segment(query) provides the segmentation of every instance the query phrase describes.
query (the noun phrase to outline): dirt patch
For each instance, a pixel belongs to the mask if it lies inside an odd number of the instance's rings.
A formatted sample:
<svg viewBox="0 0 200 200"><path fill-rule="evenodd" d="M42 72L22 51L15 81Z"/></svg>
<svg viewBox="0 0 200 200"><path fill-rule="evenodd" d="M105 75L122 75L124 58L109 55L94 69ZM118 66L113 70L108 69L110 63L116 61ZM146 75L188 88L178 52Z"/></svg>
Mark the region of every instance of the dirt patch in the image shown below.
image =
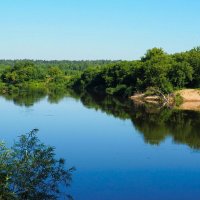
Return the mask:
<svg viewBox="0 0 200 200"><path fill-rule="evenodd" d="M177 91L176 94L180 94L183 99L183 102L178 108L182 110L191 110L200 111L200 90L196 89L182 89L184 90Z"/></svg>
<svg viewBox="0 0 200 200"><path fill-rule="evenodd" d="M184 102L200 102L200 90L194 89L184 89L179 91L178 91L175 93L179 93L183 99Z"/></svg>
<svg viewBox="0 0 200 200"><path fill-rule="evenodd" d="M178 107L178 109L185 110L189 110L200 111L200 102L196 102L198 101L194 102L185 102Z"/></svg>

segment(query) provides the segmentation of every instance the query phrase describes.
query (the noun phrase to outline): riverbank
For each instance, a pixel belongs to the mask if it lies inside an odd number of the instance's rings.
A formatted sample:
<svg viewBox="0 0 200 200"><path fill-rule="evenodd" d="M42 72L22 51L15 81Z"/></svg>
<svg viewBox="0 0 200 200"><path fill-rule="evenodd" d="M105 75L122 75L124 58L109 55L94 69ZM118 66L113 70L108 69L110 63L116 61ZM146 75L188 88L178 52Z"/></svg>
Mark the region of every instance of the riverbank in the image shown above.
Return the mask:
<svg viewBox="0 0 200 200"><path fill-rule="evenodd" d="M183 102L178 108L178 109L185 110L193 110L200 111L200 90L198 89L182 89L184 90L177 91L178 95L179 93L183 100Z"/></svg>
<svg viewBox="0 0 200 200"><path fill-rule="evenodd" d="M177 109L186 110L191 110L200 111L200 90L198 89L184 89L177 91L170 95L166 96L167 102L170 106L173 106L177 108ZM143 103L159 104L163 103L163 101L161 97L157 95L151 95L153 96L147 95L143 94L136 94L130 97L134 102ZM179 105L176 105L176 97L179 97Z"/></svg>

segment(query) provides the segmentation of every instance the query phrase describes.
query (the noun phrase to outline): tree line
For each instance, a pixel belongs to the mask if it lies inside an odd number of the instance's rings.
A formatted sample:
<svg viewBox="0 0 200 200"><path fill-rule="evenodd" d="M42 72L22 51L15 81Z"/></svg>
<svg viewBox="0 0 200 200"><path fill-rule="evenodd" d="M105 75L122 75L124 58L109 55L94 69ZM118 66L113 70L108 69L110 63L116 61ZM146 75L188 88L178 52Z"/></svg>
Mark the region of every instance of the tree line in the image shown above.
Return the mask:
<svg viewBox="0 0 200 200"><path fill-rule="evenodd" d="M4 91L4 93L9 92L14 92L20 90L43 90L55 88L58 89L66 89L68 83L71 78L75 77L87 68L90 67L99 67L106 64L117 61L100 60L94 61L45 61L37 60L39 61L29 60L0 60L0 92Z"/></svg>
<svg viewBox="0 0 200 200"><path fill-rule="evenodd" d="M112 95L129 96L136 92L142 92L146 91L150 87L154 87L159 88L162 92L166 93L170 93L177 89L186 88L200 88L200 47L185 52L172 54L167 54L163 49L159 48L155 48L148 50L144 56L140 60L132 61L124 61L108 65L101 67L92 68L88 68L78 75L71 80L71 87L76 89L92 91L104 92Z"/></svg>
<svg viewBox="0 0 200 200"><path fill-rule="evenodd" d="M166 53L162 48L155 48L148 50L144 56L139 60L131 61L106 61L102 60L96 61L39 61L25 60L21 61L17 60L0 60L0 90L5 92L8 91L19 90L36 89L59 88L65 90L68 88L83 91L90 91L94 92L126 97L138 92L144 92L151 87L157 88L164 93L169 93L182 88L200 88L200 47L197 47L185 52L170 54Z"/></svg>

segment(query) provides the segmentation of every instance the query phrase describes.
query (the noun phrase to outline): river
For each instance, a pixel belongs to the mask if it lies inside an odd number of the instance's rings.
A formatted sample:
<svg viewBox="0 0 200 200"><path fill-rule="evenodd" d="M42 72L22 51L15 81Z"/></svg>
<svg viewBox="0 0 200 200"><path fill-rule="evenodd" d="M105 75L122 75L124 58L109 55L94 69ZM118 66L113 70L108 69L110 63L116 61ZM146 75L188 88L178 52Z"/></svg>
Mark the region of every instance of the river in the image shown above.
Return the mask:
<svg viewBox="0 0 200 200"><path fill-rule="evenodd" d="M35 128L39 129L39 137L41 141L56 148L56 156L64 158L68 167L75 166L76 170L73 174L73 180L69 192L75 199L100 200L144 200L171 199L169 200L199 199L200 193L200 112L170 110L165 108L157 109L150 106L142 105L135 105L130 101L125 101L108 97L85 94L80 95L76 94L61 94L52 96L28 94L29 95L4 96L0 97L1 124L0 129L0 139L5 141L8 146L13 144L13 142L20 134L28 132Z"/></svg>

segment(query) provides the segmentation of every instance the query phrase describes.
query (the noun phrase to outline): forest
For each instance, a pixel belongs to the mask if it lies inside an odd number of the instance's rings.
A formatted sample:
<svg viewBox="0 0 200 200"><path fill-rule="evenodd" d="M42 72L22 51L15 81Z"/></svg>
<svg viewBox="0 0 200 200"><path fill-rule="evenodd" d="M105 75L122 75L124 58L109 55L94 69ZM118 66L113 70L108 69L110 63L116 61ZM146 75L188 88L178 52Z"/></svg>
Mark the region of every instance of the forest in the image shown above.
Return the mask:
<svg viewBox="0 0 200 200"><path fill-rule="evenodd" d="M200 88L200 47L185 52L172 54L168 54L160 48L155 48L148 50L144 56L140 60L132 61L124 61L112 64L109 64L103 67L89 68L86 69L71 80L71 87L76 89L101 92L104 92L108 94L120 96L129 96L137 92L142 92L146 91L150 87L154 87L159 88L162 92L166 93L170 93L177 89L186 88Z"/></svg>
<svg viewBox="0 0 200 200"><path fill-rule="evenodd" d="M155 48L148 50L144 56L139 60L129 61L111 61L107 60L91 61L51 61L17 60L0 60L0 89L1 93L8 93L13 91L38 89L45 90L59 89L66 90L70 88L79 91L86 91L112 95L126 97L138 92L145 92L151 87L157 88L164 93L169 94L176 90L183 88L200 88L200 47L196 47L188 51L179 53L171 54L166 53L162 48Z"/></svg>
<svg viewBox="0 0 200 200"><path fill-rule="evenodd" d="M90 67L99 67L110 63L118 62L116 61L103 60L91 61L54 61L32 60L0 60L0 92L5 94L6 93L10 93L22 91L29 91L34 90L43 91L55 89L64 90L66 89L70 79L79 75L81 72Z"/></svg>

